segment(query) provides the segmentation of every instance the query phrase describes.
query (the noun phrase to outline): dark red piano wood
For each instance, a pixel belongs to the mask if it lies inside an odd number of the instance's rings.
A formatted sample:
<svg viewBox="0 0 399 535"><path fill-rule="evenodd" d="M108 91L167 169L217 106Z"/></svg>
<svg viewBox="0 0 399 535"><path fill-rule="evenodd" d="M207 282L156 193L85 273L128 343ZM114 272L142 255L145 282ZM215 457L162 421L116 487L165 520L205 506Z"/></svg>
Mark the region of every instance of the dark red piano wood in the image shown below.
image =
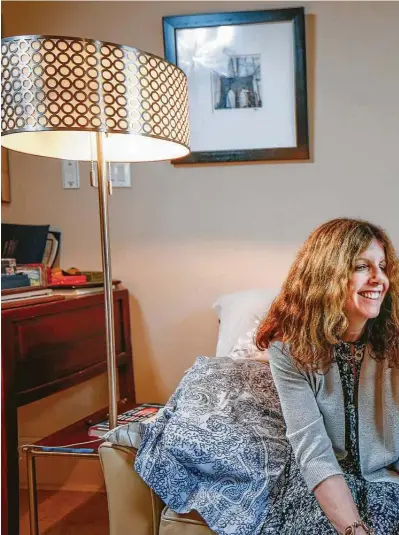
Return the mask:
<svg viewBox="0 0 399 535"><path fill-rule="evenodd" d="M17 408L24 405L83 382L91 378L106 372L106 352L104 299L102 293L70 298L60 301L26 306L13 309L2 310L2 381L1 385L2 407L2 533L12 535L19 533L19 505ZM130 330L129 299L128 290L114 290L115 330L115 339L119 377L120 396L131 402L135 401Z"/></svg>

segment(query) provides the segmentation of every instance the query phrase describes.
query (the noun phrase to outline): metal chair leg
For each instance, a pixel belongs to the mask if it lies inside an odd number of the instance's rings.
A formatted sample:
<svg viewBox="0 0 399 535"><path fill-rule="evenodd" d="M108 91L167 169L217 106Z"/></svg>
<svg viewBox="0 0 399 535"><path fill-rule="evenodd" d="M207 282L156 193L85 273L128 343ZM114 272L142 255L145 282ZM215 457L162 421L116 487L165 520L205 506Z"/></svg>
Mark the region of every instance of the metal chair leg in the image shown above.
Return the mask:
<svg viewBox="0 0 399 535"><path fill-rule="evenodd" d="M28 487L29 512L30 535L39 535L38 508L37 498L36 475L36 469L35 456L31 449L26 449L27 465Z"/></svg>

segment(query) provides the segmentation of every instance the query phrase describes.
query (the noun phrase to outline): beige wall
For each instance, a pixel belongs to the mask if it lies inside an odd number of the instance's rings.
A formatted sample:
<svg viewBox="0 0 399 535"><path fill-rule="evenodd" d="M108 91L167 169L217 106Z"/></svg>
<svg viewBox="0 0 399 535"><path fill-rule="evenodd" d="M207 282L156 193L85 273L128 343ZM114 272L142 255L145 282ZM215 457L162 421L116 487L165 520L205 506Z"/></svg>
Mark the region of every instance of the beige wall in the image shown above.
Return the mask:
<svg viewBox="0 0 399 535"><path fill-rule="evenodd" d="M312 163L297 163L185 168L176 169L166 163L134 165L132 189L116 191L111 201L111 231L114 276L122 279L132 296L132 331L138 400L166 401L182 374L198 354L214 355L218 322L210 306L221 293L254 287L275 287L281 282L298 246L316 225L329 218L345 215L368 218L386 227L399 248L398 198L399 96L398 34L399 4L394 2L305 2L307 12L310 110L314 157ZM300 5L294 3L236 2L2 2L4 35L23 34L61 34L91 37L135 46L163 56L161 19L163 15L254 9ZM59 161L14 154L11 158L12 204L3 210L4 221L24 223L49 223L63 230L62 265L99 270L101 266L96 196L87 184L88 164L81 164L81 190L63 191L61 185L61 165ZM89 384L20 409L20 440L42 435L89 412L106 403L106 381L100 377ZM63 485L99 483L99 474L85 472L84 479L63 478ZM44 469L47 485L54 485L54 476Z"/></svg>

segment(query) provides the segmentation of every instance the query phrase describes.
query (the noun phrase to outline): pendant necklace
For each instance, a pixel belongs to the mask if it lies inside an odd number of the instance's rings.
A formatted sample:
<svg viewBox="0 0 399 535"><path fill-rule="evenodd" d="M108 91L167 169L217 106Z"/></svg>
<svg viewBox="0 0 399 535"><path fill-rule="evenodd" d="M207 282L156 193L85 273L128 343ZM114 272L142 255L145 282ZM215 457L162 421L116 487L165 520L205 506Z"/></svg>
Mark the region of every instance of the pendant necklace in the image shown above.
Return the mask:
<svg viewBox="0 0 399 535"><path fill-rule="evenodd" d="M361 362L364 356L365 344L362 344L357 347L355 345L351 346L352 359L352 366L353 374L355 382L356 382L357 378L357 362Z"/></svg>

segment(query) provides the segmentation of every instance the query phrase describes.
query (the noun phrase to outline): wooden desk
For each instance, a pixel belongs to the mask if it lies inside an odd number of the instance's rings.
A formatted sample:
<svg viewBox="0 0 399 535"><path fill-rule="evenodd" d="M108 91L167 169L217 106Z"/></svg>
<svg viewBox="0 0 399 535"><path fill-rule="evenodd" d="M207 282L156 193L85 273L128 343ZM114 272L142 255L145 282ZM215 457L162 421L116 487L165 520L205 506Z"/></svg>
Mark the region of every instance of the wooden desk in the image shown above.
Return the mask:
<svg viewBox="0 0 399 535"><path fill-rule="evenodd" d="M88 296L75 297L49 303L32 305L13 309L2 310L2 370L1 393L2 443L1 447L2 463L2 533L12 535L19 534L18 432L17 425L17 408L73 386L106 372L105 312L103 294L93 294ZM127 290L115 290L114 295L115 319L115 339L119 378L120 396L135 401L130 330L129 299Z"/></svg>

